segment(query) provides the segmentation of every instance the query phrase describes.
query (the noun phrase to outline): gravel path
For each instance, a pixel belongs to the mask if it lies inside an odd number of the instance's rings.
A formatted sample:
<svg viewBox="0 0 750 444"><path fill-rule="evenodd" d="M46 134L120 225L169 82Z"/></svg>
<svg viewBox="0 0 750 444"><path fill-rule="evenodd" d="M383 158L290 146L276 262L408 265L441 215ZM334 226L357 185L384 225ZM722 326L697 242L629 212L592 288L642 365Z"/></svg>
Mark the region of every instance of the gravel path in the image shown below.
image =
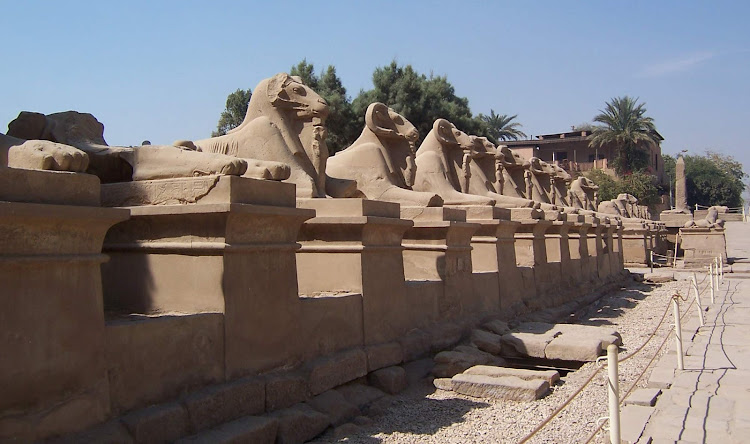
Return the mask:
<svg viewBox="0 0 750 444"><path fill-rule="evenodd" d="M379 443L456 443L481 442L516 443L530 432L579 388L597 368L595 363L589 363L562 378L543 399L531 402L496 401L472 398L435 389L427 379L394 398L394 405L383 415L357 433L336 441L330 433L316 442ZM669 306L671 296L678 291L685 297L689 281L682 280L658 285L647 285L633 282L621 290L610 294L579 311L576 315L580 324L616 326L624 341L621 357L633 351L646 341ZM607 372L602 371L567 407L529 442L534 443L563 443L584 442L597 426L597 419L606 415L607 401L604 376ZM620 392L624 394L657 351L672 323L671 310L656 335L643 350L632 358L620 364ZM600 432L594 442L605 442L605 432ZM638 385L644 387L649 376L647 372ZM688 309L688 304L681 304L682 310ZM666 345L660 354L667 350Z"/></svg>

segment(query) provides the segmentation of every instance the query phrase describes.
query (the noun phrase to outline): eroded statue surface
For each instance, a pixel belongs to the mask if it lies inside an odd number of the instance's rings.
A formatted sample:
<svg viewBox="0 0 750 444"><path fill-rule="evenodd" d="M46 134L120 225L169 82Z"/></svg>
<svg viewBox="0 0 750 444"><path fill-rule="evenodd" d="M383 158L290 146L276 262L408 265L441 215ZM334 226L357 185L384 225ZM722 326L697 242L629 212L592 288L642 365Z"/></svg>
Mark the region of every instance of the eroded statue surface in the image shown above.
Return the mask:
<svg viewBox="0 0 750 444"><path fill-rule="evenodd" d="M695 227L704 228L724 228L725 220L719 218L719 214L721 210L727 207L716 206L708 207L707 214L705 219L687 221L684 225L685 228L691 228Z"/></svg>
<svg viewBox="0 0 750 444"><path fill-rule="evenodd" d="M273 162L260 165L275 179L281 178L297 185L297 197L325 197L326 169L328 151L325 141L326 136L325 121L329 111L327 103L298 77L280 73L259 83L252 94L245 119L240 125L222 136L195 141L194 145L204 152L219 153L246 159L254 159ZM289 165L290 171L283 170L283 165ZM251 161L250 169L255 167Z"/></svg>
<svg viewBox="0 0 750 444"><path fill-rule="evenodd" d="M581 176L571 182L570 189L570 199L573 207L589 211L596 211L598 203L596 200L596 194L599 188L593 181L583 176Z"/></svg>
<svg viewBox="0 0 750 444"><path fill-rule="evenodd" d="M409 206L441 206L444 200L434 192L422 192L412 190L416 174L415 153L415 144L420 135L412 123L382 103L376 102L369 105L365 115L365 126L360 136L352 145L329 158L326 166L328 194L334 197L350 197L350 191L346 188L341 190L342 179L356 182L358 192L368 199L394 202Z"/></svg>
<svg viewBox="0 0 750 444"><path fill-rule="evenodd" d="M27 139L29 144L42 152L51 153L52 160L48 157L41 155L43 163L52 163L52 170L57 168L88 172L98 176L103 183L136 180L144 180L211 175L241 175L247 170L247 163L243 160L221 155L199 152L173 146L116 147L107 145L103 136L104 126L91 114L69 111L48 115L30 112L21 112L17 118L8 125L8 136L20 139ZM27 157L27 161L32 163L41 156L37 152L35 156ZM84 166L84 156L75 153L79 150L87 155L88 163ZM14 156L12 148L9 152L9 159ZM55 142L54 147L42 141ZM74 146L77 150L71 151Z"/></svg>
<svg viewBox="0 0 750 444"><path fill-rule="evenodd" d="M25 140L0 133L0 167L57 171L80 172L86 171L90 159L86 153L76 148L66 145L45 140Z"/></svg>
<svg viewBox="0 0 750 444"><path fill-rule="evenodd" d="M471 159L470 150L474 143L470 136L459 130L450 122L444 119L437 119L434 123L431 131L426 137L416 153L416 175L413 190L435 193L441 197L446 205L494 205L496 200L486 197L468 194L471 175L470 163Z"/></svg>

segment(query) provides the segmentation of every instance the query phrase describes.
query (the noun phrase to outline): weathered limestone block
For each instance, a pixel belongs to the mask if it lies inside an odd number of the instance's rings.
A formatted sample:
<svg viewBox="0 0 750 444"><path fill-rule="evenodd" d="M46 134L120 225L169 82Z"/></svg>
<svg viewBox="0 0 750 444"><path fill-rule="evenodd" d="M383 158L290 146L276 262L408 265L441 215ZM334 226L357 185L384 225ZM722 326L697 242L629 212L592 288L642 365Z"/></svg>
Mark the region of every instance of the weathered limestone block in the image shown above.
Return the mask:
<svg viewBox="0 0 750 444"><path fill-rule="evenodd" d="M270 412L276 410L285 408L306 400L310 398L310 391L308 385L308 380L306 376L300 372L282 372L284 373L270 374L265 376L266 381L265 390L265 410Z"/></svg>
<svg viewBox="0 0 750 444"><path fill-rule="evenodd" d="M103 269L105 307L115 312L151 314L169 312L193 313L210 312L224 313L226 376L230 379L288 364L300 358L302 346L299 337L301 303L297 292L295 251L298 231L303 221L313 216L313 211L295 208L293 186L285 183L221 176L204 197L192 204L130 206L131 219L114 227L108 233L104 248L111 256L111 260ZM194 195L191 191L213 177L194 179L172 179L142 183L111 184L102 187L104 195L117 195L120 200L130 192L135 196L156 195L172 195L178 200Z"/></svg>
<svg viewBox="0 0 750 444"><path fill-rule="evenodd" d="M437 316L440 321L458 318L463 313L462 298L473 291L471 251L471 239L479 224L466 223L466 211L441 207L419 209L404 207L400 210L402 218L414 220L414 226L405 233L403 242L404 272L406 280L422 280L443 282L443 292L437 296Z"/></svg>
<svg viewBox="0 0 750 444"><path fill-rule="evenodd" d="M446 351L438 353L434 358L435 364L432 371L433 375L438 378L451 377L466 370L471 367L478 365L505 365L505 360L471 347L458 347L453 351Z"/></svg>
<svg viewBox="0 0 750 444"><path fill-rule="evenodd" d="M538 322L528 322L522 324L514 331L503 336L503 353L507 356L527 356L540 358L579 361L594 361L609 344L621 344L621 338L615 330L610 328L569 324L550 324Z"/></svg>
<svg viewBox="0 0 750 444"><path fill-rule="evenodd" d="M374 387L358 383L351 383L337 388L336 391L343 395L346 400L363 410L373 403L381 399L387 395L380 390Z"/></svg>
<svg viewBox="0 0 750 444"><path fill-rule="evenodd" d="M222 444L245 443L272 444L276 442L276 438L279 422L277 419L273 418L253 416L247 416L225 424L213 429L175 441L179 444Z"/></svg>
<svg viewBox="0 0 750 444"><path fill-rule="evenodd" d="M473 330L471 334L471 342L479 349L488 353L498 355L502 352L501 336L484 330Z"/></svg>
<svg viewBox="0 0 750 444"><path fill-rule="evenodd" d="M452 391L453 387L452 386L452 378L447 377L445 378L434 378L433 381L433 385L438 389L448 391Z"/></svg>
<svg viewBox="0 0 750 444"><path fill-rule="evenodd" d="M624 262L626 266L637 266L644 267L649 265L650 255L651 250L648 242L649 230L645 224L641 223L630 222L623 225L623 230L622 241Z"/></svg>
<svg viewBox="0 0 750 444"><path fill-rule="evenodd" d="M402 367L396 366L392 366L377 370L369 374L368 378L371 385L389 394L397 394L404 390L407 386L406 372Z"/></svg>
<svg viewBox="0 0 750 444"><path fill-rule="evenodd" d="M549 390L549 383L543 379L531 380L526 380L513 376L506 376L494 377L482 375L468 374L460 374L452 377L452 388L454 392L477 398L504 399L518 401L532 401L543 397Z"/></svg>
<svg viewBox="0 0 750 444"><path fill-rule="evenodd" d="M151 406L147 408L130 413L122 417L121 420L125 425L137 443L144 442L170 442L187 435L189 430L189 417L187 412L183 406L178 403L168 403L159 405Z"/></svg>
<svg viewBox="0 0 750 444"><path fill-rule="evenodd" d="M549 342L545 349L545 357L548 359L555 359L584 362L595 361L602 353L602 342L599 338L591 337L581 337L579 336L573 337L563 334Z"/></svg>
<svg viewBox="0 0 750 444"><path fill-rule="evenodd" d="M361 347L364 342L363 319L363 303L361 294L341 293L321 293L310 296L304 295L300 297L302 322L300 330L304 332L304 344L302 355L303 360L309 360L357 347Z"/></svg>
<svg viewBox="0 0 750 444"><path fill-rule="evenodd" d="M712 228L695 227L691 228L680 228L681 247L684 251L684 264L686 267L697 266L703 266L712 262L714 258L719 257L726 263L727 258L726 247L725 228Z"/></svg>
<svg viewBox="0 0 750 444"><path fill-rule="evenodd" d="M108 384L105 357L105 330L102 303L100 264L107 259L101 252L104 235L112 225L127 218L128 211L99 208L99 182L96 177L82 174L0 168L0 280L2 287L0 294L0 337L4 338L0 368L0 441L11 438L24 441L34 441L53 435L78 431L107 419L109 412ZM28 192L31 204L23 198Z"/></svg>
<svg viewBox="0 0 750 444"><path fill-rule="evenodd" d="M314 438L323 432L328 427L331 422L328 416L320 412L305 404L299 404L283 410L279 410L269 414L268 417L278 420L278 428L276 438L276 444L296 444L305 442Z"/></svg>
<svg viewBox="0 0 750 444"><path fill-rule="evenodd" d="M510 332L510 328L506 322L499 320L493 320L483 324L482 328L495 334L501 336L505 334Z"/></svg>
<svg viewBox="0 0 750 444"><path fill-rule="evenodd" d="M354 292L362 295L364 330L364 343L368 345L392 341L404 334L409 328L406 305L406 292L401 242L404 232L412 226L412 222L399 218L399 204L358 199L307 199L298 201L298 207L316 210L316 217L306 222L300 230L299 241L302 246L297 255L297 271L301 295L307 295L319 292Z"/></svg>
<svg viewBox="0 0 750 444"><path fill-rule="evenodd" d="M330 420L330 425L335 427L345 423L357 416L361 414L359 408L345 399L340 393L334 390L329 390L318 395L306 402L316 410L327 415Z"/></svg>
<svg viewBox="0 0 750 444"><path fill-rule="evenodd" d="M346 383L363 376L367 375L367 362L366 355L362 349L355 349L348 351L339 353L335 355L323 357L310 364L310 373L309 386L312 395L316 395L330 389Z"/></svg>
<svg viewBox="0 0 750 444"><path fill-rule="evenodd" d="M265 410L265 381L259 378L245 378L227 383L209 387L186 396L181 402L188 412L190 420L191 428L194 432L213 427L243 416L262 414Z"/></svg>
<svg viewBox="0 0 750 444"><path fill-rule="evenodd" d="M430 352L431 344L431 337L425 332L418 329L413 329L400 339L399 342L402 347L404 359L405 362L409 362L415 360L425 357Z"/></svg>
<svg viewBox="0 0 750 444"><path fill-rule="evenodd" d="M396 342L387 343L366 347L365 351L367 355L368 367L368 371L372 372L381 368L392 366L403 362L403 349L400 343Z"/></svg>
<svg viewBox="0 0 750 444"><path fill-rule="evenodd" d="M551 386L561 378L558 372L554 370L538 370L520 369L504 367L480 365L469 368L463 373L466 374L481 375L493 377L506 376L513 376L525 380L534 380L541 379L547 381L550 386Z"/></svg>

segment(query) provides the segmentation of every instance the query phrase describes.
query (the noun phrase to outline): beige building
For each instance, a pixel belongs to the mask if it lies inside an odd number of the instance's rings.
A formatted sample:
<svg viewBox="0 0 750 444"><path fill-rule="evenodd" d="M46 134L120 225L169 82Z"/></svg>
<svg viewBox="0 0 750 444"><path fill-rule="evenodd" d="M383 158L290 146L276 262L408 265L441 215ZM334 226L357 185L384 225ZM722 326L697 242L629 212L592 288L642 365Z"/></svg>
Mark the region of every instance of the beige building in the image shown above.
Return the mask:
<svg viewBox="0 0 750 444"><path fill-rule="evenodd" d="M536 139L515 141L503 141L502 143L526 158L537 157L544 161L558 164L572 174L585 172L595 168L603 169L614 176L615 174L612 162L616 155L616 147L609 145L597 148L588 147L592 131L572 131L572 132L537 135ZM660 145L648 144L649 160L648 171L657 177L660 184L664 182L664 165ZM658 141L664 140L662 136L656 133Z"/></svg>

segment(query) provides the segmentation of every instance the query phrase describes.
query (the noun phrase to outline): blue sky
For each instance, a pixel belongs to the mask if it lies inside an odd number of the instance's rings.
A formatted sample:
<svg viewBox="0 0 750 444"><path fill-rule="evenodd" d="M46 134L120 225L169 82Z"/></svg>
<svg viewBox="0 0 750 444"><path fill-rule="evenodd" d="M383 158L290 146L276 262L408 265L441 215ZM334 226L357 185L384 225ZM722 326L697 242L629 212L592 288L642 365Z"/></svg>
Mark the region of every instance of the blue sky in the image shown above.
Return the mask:
<svg viewBox="0 0 750 444"><path fill-rule="evenodd" d="M305 58L319 69L333 64L351 96L371 87L371 71L392 61L413 65L419 72L446 75L460 96L468 97L473 113L517 114L527 135L566 131L573 125L590 121L611 97L626 95L640 97L664 138L663 148L666 153L712 149L737 157L750 172L750 152L739 135L750 122L750 35L748 2L648 1L611 2L557 1L518 2L438 1L391 2L385 1L298 2L94 1L47 2L3 0L0 27L4 64L0 78L0 126L2 130L22 110L51 113L70 109L94 114L105 126L105 137L110 144L133 145L145 139L158 143L207 137L215 127L227 94L238 88L249 88Z"/></svg>

